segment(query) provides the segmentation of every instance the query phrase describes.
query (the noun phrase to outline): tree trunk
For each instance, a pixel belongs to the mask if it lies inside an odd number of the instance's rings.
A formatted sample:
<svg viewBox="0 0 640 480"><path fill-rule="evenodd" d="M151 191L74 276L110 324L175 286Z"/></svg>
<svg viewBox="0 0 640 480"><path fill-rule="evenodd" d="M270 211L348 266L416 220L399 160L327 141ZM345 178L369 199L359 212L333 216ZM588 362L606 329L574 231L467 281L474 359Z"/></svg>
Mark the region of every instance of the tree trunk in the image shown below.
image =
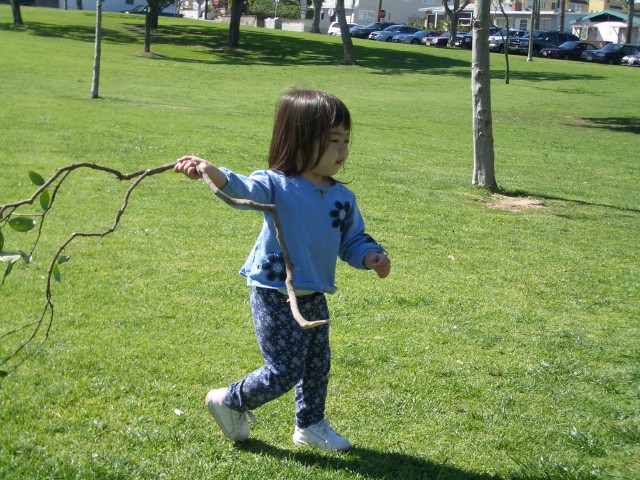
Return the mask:
<svg viewBox="0 0 640 480"><path fill-rule="evenodd" d="M20 0L11 0L11 5L13 17L13 25L15 26L24 25L24 23L21 15Z"/></svg>
<svg viewBox="0 0 640 480"><path fill-rule="evenodd" d="M312 26L311 33L320 33L320 25L319 27L321 16L321 12L323 0L313 0L313 9L314 9Z"/></svg>
<svg viewBox="0 0 640 480"><path fill-rule="evenodd" d="M560 32L564 32L565 28L565 18L566 0L560 0L559 6L560 12L558 31Z"/></svg>
<svg viewBox="0 0 640 480"><path fill-rule="evenodd" d="M477 0L474 9L472 60L472 76L471 80L472 94L472 111L474 158L474 166L472 184L489 188L493 191L497 190L497 183L495 178L490 85L490 62L488 42L490 19L491 0Z"/></svg>
<svg viewBox="0 0 640 480"><path fill-rule="evenodd" d="M96 0L96 16L95 39L95 46L94 63L92 84L91 97L94 99L99 98L99 82L100 72L101 50L101 34L102 12L102 0Z"/></svg>
<svg viewBox="0 0 640 480"><path fill-rule="evenodd" d="M144 43L144 47L143 51L148 54L151 50L151 41L152 19L149 11L145 16L145 30Z"/></svg>
<svg viewBox="0 0 640 480"><path fill-rule="evenodd" d="M632 44L632 35L634 16L634 0L628 0L628 7L627 28L625 44Z"/></svg>
<svg viewBox="0 0 640 480"><path fill-rule="evenodd" d="M533 5L531 9L530 17L529 34L528 53L527 60L528 62L533 61L533 36L534 28L535 14L535 10L536 0L533 0Z"/></svg>
<svg viewBox="0 0 640 480"><path fill-rule="evenodd" d="M458 12L451 14L450 20L449 37L447 45L449 47L454 47L457 35L457 30L459 18Z"/></svg>
<svg viewBox="0 0 640 480"><path fill-rule="evenodd" d="M340 27L343 47L345 58L345 64L351 66L356 65L356 60L355 51L352 40L346 20L344 4L344 0L336 0L336 13Z"/></svg>
<svg viewBox="0 0 640 480"><path fill-rule="evenodd" d="M240 22L242 14L243 4L244 6L244 0L232 0L228 43L230 47L239 47L240 35Z"/></svg>
<svg viewBox="0 0 640 480"><path fill-rule="evenodd" d="M453 0L453 9L450 8L448 4L448 0L442 0L445 11L450 23L449 28L449 33L450 35L447 44L450 48L456 45L455 44L459 19L460 14L466 7L470 2L470 0L464 0L462 6L460 6L460 0Z"/></svg>
<svg viewBox="0 0 640 480"><path fill-rule="evenodd" d="M510 80L510 75L509 52L509 38L510 40L509 31L509 27L506 30L506 36L503 37L503 52L505 59L505 84L509 84ZM499 4L500 9L505 19L505 23L507 26L510 25L509 21L509 17L504 9L504 5L502 1L500 1Z"/></svg>
<svg viewBox="0 0 640 480"><path fill-rule="evenodd" d="M76 0L76 4L77 10L83 10L83 5L82 0Z"/></svg>

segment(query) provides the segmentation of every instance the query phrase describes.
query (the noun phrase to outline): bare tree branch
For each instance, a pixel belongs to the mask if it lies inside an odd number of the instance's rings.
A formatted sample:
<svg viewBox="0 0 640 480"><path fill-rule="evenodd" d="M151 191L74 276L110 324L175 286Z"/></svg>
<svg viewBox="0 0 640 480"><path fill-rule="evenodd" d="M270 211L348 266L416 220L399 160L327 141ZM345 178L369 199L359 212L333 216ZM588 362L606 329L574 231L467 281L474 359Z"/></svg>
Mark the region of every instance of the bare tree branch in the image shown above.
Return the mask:
<svg viewBox="0 0 640 480"><path fill-rule="evenodd" d="M55 306L53 301L52 284L58 271L57 267L63 260L63 251L77 238L104 237L114 232L128 206L131 195L145 178L173 169L175 162L157 167L125 174L115 169L87 162L70 165L56 170L53 176L42 184L31 197L17 202L0 205L0 218L6 222L13 216L21 215L15 211L21 206L33 204L40 194L53 185L54 192L48 207L41 216L42 220L39 225L37 237L29 255L33 253L41 235L42 225L61 185L72 171L83 168L87 168L110 173L120 180L135 180L126 191L120 208L117 213L111 226L104 231L92 232L74 232L57 249L48 268L46 280L46 302L37 320L1 334L0 339L7 338L33 326L33 331L16 349L0 361L0 367L7 365L19 355L30 344L34 342L39 332L44 328L44 336L35 350L28 352L17 364L11 365L13 371L43 345L49 337L53 323ZM282 249L286 272L285 282L293 316L300 326L305 329L327 324L328 320L307 321L299 311L293 283L293 271L289 251L285 242L276 206L272 204L262 204L244 199L234 199L221 192L207 175L200 172L201 176L213 194L231 206L243 206L256 210L270 213L274 220L277 239Z"/></svg>

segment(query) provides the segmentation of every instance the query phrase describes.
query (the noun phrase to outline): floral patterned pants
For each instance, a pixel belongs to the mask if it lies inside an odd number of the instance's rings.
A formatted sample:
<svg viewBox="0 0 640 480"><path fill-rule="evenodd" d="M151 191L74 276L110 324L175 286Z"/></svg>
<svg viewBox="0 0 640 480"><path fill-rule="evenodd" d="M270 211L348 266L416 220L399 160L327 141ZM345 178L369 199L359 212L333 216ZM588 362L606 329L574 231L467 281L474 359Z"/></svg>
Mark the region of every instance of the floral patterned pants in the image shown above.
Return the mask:
<svg viewBox="0 0 640 480"><path fill-rule="evenodd" d="M228 389L224 402L226 406L238 411L252 410L270 401L295 388L296 416L296 425L303 429L324 419L325 403L330 367L329 324L309 329L302 329L293 317L287 295L272 289L253 287L251 295L251 305L257 339L265 362L264 366L248 374L245 378L231 385ZM325 294L315 293L297 297L298 306L303 316L308 320L329 319Z"/></svg>

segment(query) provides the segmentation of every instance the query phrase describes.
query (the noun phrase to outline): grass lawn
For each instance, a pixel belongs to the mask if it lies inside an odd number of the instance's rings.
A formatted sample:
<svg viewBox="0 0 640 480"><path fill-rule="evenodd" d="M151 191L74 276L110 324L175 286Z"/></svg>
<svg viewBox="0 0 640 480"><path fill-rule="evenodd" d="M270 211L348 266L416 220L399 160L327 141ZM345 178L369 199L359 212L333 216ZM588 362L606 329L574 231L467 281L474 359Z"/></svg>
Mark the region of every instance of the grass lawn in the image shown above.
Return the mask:
<svg viewBox="0 0 640 480"><path fill-rule="evenodd" d="M394 266L386 281L340 264L337 293L329 298L332 315L332 374L326 416L357 447L348 454L321 453L292 445L294 399L290 393L258 410L251 441L237 446L225 440L202 405L207 389L224 386L261 365L243 279L237 273L261 226L260 214L230 210L201 184L167 172L147 179L136 190L118 229L108 237L75 241L64 254L71 256L54 288L55 318L48 340L0 384L0 477L9 479L76 478L119 479L633 479L640 478L639 188L640 69L511 56L511 83L503 83L504 57L492 55L492 91L497 180L503 190L540 203L539 208L499 209L500 199L472 186L470 52L354 40L359 67L344 67L340 38L242 27L240 50L225 48L226 26L183 19L161 18L150 56L141 55L144 17L105 13L100 99L90 100L95 13L22 7L25 27L13 28L8 5L0 5L0 204L28 198L33 192L29 169L49 178L58 167L89 161L129 172L169 163L184 154L196 154L245 174L264 167L277 95L290 86L326 89L345 100L355 121L350 161L341 177L357 195L370 233L386 246ZM74 172L57 194L31 265L17 265L0 290L0 334L35 321L44 305L44 276L53 252L71 232L104 230L110 226L129 184L90 170ZM4 225L5 251L28 250L36 235L15 233ZM1 338L0 354L4 357L32 333L33 326Z"/></svg>

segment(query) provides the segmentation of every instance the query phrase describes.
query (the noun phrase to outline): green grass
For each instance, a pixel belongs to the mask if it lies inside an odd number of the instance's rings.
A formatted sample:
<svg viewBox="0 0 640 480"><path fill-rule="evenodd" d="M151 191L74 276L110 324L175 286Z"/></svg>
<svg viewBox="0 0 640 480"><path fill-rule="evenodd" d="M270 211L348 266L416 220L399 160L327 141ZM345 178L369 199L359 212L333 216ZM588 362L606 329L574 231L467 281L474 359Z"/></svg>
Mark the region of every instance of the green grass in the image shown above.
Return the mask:
<svg viewBox="0 0 640 480"><path fill-rule="evenodd" d="M492 55L492 90L497 180L503 190L543 200L545 209L514 212L485 208L488 193L471 187L472 154L469 52L354 40L359 67L343 67L340 39L243 27L240 50L225 48L226 26L161 17L161 29L153 36L152 56L142 56L142 18L106 13L100 100L90 100L94 12L23 8L25 27L12 28L9 6L0 6L0 204L26 198L34 191L26 172L33 169L48 178L57 167L86 160L129 172L166 163L191 152L246 174L265 166L275 100L289 86L324 88L346 100L355 121L352 151L344 178L357 194L370 231L390 252L394 270L387 280L339 265L337 293L331 297L333 366L327 415L357 449L346 455L320 453L292 446L293 396L289 394L257 410L252 440L241 446L225 441L202 406L206 390L230 383L262 363L251 325L247 290L237 272L260 229L260 214L233 211L210 195L204 185L167 173L148 179L136 190L118 231L102 240L79 240L65 252L72 257L54 288L56 315L49 340L0 384L0 477L11 479L69 478L266 479L545 479L636 478L640 475L638 288L640 94L637 88L640 69L511 57L511 83L505 86L503 57ZM76 171L59 193L31 265L16 267L0 291L0 331L5 332L36 319L44 302L42 279L54 249L73 231L107 229L128 185L100 173ZM27 249L35 237L4 230L7 249ZM1 338L0 353L5 355L30 333Z"/></svg>

